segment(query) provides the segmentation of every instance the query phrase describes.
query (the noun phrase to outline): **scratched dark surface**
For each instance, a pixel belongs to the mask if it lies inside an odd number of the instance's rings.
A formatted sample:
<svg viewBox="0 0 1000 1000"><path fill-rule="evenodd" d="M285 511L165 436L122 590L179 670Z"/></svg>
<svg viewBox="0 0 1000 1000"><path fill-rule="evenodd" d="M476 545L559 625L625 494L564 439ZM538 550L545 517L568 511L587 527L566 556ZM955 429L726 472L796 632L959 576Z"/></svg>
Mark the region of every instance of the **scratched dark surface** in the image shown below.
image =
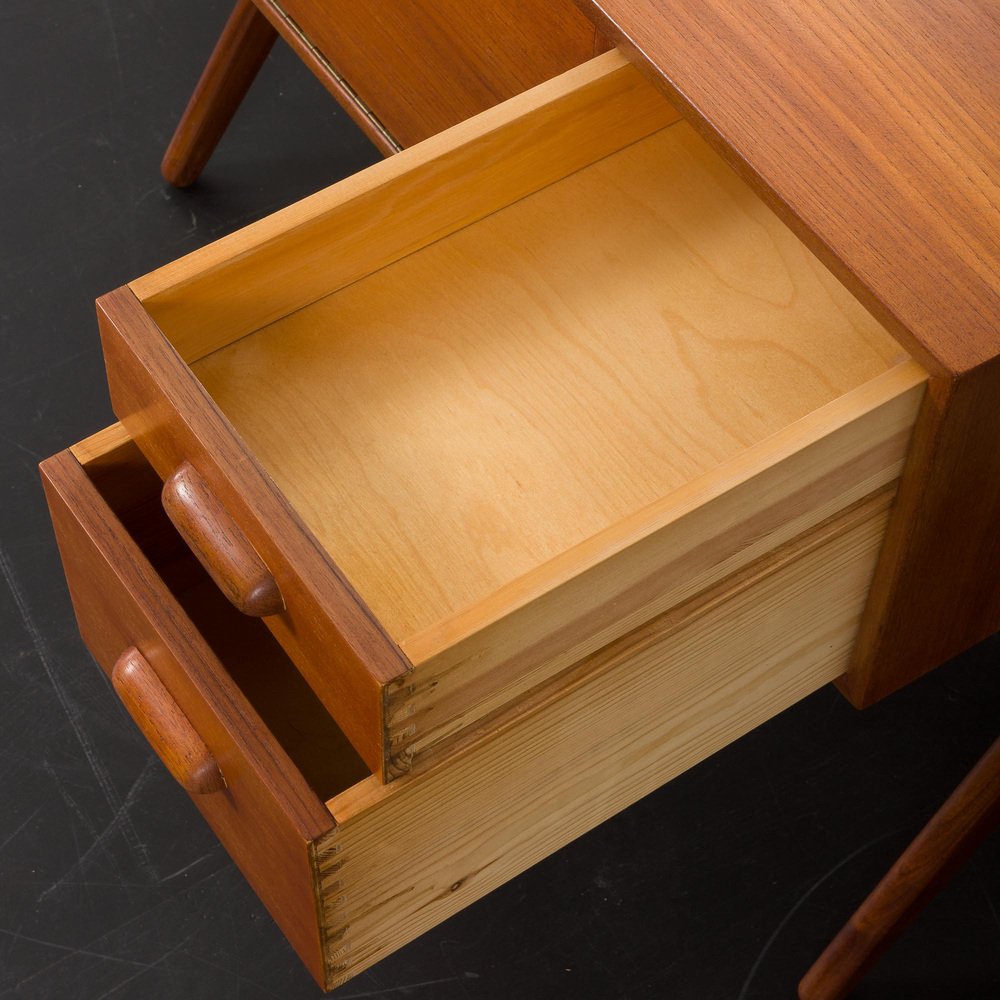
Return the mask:
<svg viewBox="0 0 1000 1000"><path fill-rule="evenodd" d="M279 44L200 186L184 194L159 181L158 158L227 10L219 0L5 0L0 8L0 283L0 643L0 997L244 1000L314 998L319 992L186 798L142 743L77 636L35 468L38 460L111 422L91 301L94 296L371 162L376 154L306 71ZM517 998L672 998L676 1000L778 1000L787 996L816 953L930 813L1000 731L1000 644L994 639L875 709L859 715L827 688L349 983L338 997ZM859 998L983 1000L1000 996L1000 835L989 842L870 977Z"/></svg>

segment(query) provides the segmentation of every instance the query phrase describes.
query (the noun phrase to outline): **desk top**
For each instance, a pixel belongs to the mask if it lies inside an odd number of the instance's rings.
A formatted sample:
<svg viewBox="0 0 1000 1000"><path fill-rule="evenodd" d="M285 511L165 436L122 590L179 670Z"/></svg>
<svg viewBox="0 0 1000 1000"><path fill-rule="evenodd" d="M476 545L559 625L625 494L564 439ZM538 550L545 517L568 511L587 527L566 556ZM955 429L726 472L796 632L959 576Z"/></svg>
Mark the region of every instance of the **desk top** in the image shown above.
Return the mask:
<svg viewBox="0 0 1000 1000"><path fill-rule="evenodd" d="M933 373L946 376L961 374L1000 354L1000 6L993 0L837 0L757 0L752 4L715 0L578 0L581 6L626 51L658 77L673 100L829 266Z"/></svg>

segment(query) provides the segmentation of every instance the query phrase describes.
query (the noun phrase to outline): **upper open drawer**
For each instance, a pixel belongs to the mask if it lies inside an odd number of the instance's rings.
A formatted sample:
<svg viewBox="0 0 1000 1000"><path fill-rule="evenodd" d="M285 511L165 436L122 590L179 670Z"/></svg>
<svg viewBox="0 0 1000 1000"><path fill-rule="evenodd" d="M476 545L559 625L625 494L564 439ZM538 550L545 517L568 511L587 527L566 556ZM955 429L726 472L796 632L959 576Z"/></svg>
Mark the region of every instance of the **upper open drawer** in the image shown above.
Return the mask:
<svg viewBox="0 0 1000 1000"><path fill-rule="evenodd" d="M898 477L925 380L924 372L621 56L612 52L102 298L98 308L115 412L167 484L167 509L224 591L247 612L261 614L373 771L389 778L569 665Z"/></svg>

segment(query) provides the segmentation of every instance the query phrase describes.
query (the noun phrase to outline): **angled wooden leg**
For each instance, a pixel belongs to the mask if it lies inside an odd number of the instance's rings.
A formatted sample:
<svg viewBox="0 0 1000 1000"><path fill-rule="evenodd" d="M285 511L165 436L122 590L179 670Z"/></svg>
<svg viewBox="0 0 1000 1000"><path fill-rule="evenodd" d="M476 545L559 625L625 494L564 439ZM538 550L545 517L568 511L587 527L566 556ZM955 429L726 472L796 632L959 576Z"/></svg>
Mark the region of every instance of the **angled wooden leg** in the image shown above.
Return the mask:
<svg viewBox="0 0 1000 1000"><path fill-rule="evenodd" d="M818 959L799 984L800 1000L839 1000L849 994L884 951L944 885L962 863L1000 822L1000 743L998 739L924 828Z"/></svg>
<svg viewBox="0 0 1000 1000"><path fill-rule="evenodd" d="M277 37L277 31L250 0L238 0L213 51L169 145L161 165L162 174L167 181L178 187L188 186L197 179L231 120Z"/></svg>

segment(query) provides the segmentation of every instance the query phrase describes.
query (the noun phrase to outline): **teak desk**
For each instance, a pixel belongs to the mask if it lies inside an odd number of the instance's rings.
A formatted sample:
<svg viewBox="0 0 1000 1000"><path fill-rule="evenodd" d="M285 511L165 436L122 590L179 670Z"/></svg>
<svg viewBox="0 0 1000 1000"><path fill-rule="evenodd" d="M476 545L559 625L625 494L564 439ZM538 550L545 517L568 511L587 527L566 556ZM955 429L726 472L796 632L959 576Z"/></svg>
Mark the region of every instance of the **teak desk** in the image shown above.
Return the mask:
<svg viewBox="0 0 1000 1000"><path fill-rule="evenodd" d="M728 3L610 1L563 9L524 4L521 22L485 3L479 14L530 40L500 57L474 32L446 45L469 19L407 7L415 22L444 28L413 40L436 53L454 107L380 84L381 130L400 147L441 125L470 94L485 110L296 205L106 295L97 303L112 401L121 423L43 463L43 475L82 634L142 731L202 811L319 982L331 988L829 680L864 707L1000 628L1000 448L996 58L1000 34L991 8L909 3L888 10L802 0L735 10ZM242 3L225 38L250 31L246 60L217 52L202 84L232 110L274 34ZM261 9L299 47L313 5L298 1L281 15L270 1ZM188 152L203 163L225 116L200 120L196 101ZM373 6L350 44L392 54ZM521 62L544 82L517 81L478 86ZM342 69L336 93L358 103L365 77L346 85ZM405 51L400 70L437 67Z"/></svg>

